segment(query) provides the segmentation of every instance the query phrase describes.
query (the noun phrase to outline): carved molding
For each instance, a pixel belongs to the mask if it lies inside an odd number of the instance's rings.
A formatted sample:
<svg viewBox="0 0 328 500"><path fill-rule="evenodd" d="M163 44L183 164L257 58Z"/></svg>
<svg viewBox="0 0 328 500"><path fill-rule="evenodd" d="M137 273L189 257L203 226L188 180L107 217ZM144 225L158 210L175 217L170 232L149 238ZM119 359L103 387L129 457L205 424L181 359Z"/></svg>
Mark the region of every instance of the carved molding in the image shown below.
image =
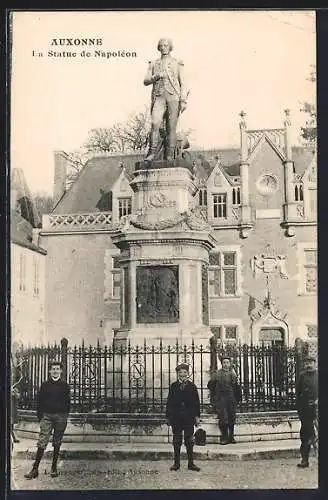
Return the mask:
<svg viewBox="0 0 328 500"><path fill-rule="evenodd" d="M192 211L188 211L190 212L178 213L170 218L159 220L154 222L147 219L146 215L142 213L135 215L130 215L122 217L120 221L119 227L122 231L126 231L130 229L130 226L143 230L164 230L176 227L183 226L187 229L199 231L211 231L212 229L208 223L196 213Z"/></svg>
<svg viewBox="0 0 328 500"><path fill-rule="evenodd" d="M278 256L261 254L253 256L250 262L250 266L253 272L253 276L256 278L261 274L277 274L283 279L288 279L288 274L286 268L286 257L282 255L276 255Z"/></svg>

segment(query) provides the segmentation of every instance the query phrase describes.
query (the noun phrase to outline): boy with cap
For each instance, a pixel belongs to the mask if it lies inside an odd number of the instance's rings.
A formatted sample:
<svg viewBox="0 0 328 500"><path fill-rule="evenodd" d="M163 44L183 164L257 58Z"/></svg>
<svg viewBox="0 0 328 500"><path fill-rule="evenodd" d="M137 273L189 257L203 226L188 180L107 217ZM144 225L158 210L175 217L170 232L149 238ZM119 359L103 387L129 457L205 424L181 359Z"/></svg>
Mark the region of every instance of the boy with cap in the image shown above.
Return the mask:
<svg viewBox="0 0 328 500"><path fill-rule="evenodd" d="M315 365L316 361L314 357L307 356L304 360L304 370L301 374L296 386L296 405L301 423L300 437L301 441L300 451L302 460L297 466L300 468L305 468L309 467L309 458L310 450L314 437L314 423L317 416L318 392L317 370L316 370Z"/></svg>
<svg viewBox="0 0 328 500"><path fill-rule="evenodd" d="M179 379L171 384L167 400L166 412L167 424L172 426L174 454L174 463L170 469L175 471L180 469L180 453L182 442L182 433L184 433L184 441L186 448L188 460L188 470L197 471L201 469L195 465L193 461L193 444L194 425L198 427L200 419L200 404L198 392L196 385L188 379L189 375L189 365L185 363L181 363L175 368Z"/></svg>
<svg viewBox="0 0 328 500"><path fill-rule="evenodd" d="M225 445L229 443L233 444L236 442L234 438L234 428L236 416L236 406L241 398L240 388L238 384L237 376L231 365L231 359L227 356L222 356L221 361L222 367L210 382L215 388L215 404L219 422L219 428L221 432L220 440L220 444Z"/></svg>
<svg viewBox="0 0 328 500"><path fill-rule="evenodd" d="M57 465L61 443L67 424L67 420L70 408L70 390L69 386L65 381L61 380L62 366L60 362L55 361L50 364L49 379L41 384L37 400L37 417L40 423L40 432L37 447L36 459L30 472L23 476L28 479L33 479L38 477L38 468L53 430L53 460L50 474L52 478L58 476Z"/></svg>

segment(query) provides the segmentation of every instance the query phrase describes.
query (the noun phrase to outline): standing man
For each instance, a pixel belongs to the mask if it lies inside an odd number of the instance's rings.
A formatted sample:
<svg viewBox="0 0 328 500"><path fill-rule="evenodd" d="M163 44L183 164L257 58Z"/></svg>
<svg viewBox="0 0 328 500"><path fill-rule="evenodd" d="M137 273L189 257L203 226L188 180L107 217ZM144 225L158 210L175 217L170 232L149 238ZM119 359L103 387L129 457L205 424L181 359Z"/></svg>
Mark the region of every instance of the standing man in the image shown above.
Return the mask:
<svg viewBox="0 0 328 500"><path fill-rule="evenodd" d="M241 401L241 392L236 373L232 368L230 357L224 355L221 359L222 367L210 382L214 389L214 394L215 404L219 422L219 428L221 432L220 440L220 444L225 445L229 443L236 443L234 436L234 428L236 416L236 405Z"/></svg>
<svg viewBox="0 0 328 500"><path fill-rule="evenodd" d="M172 58L170 54L173 48L171 40L163 38L159 40L157 48L161 53L161 58L149 62L147 73L144 79L144 86L153 85L151 97L151 121L150 144L149 152L145 160L150 161L154 160L156 155L159 141L160 129L164 118L166 124L166 133L167 147L166 158L169 162L174 159L174 154L176 143L176 131L178 116L186 109L187 103L187 92L184 79L183 70L183 62Z"/></svg>
<svg viewBox="0 0 328 500"><path fill-rule="evenodd" d="M60 362L55 361L50 364L50 378L41 385L37 401L37 417L40 423L40 432L37 447L36 459L30 472L24 475L28 479L33 479L38 477L38 468L50 438L53 430L53 460L50 474L52 478L58 476L57 467L58 458L63 436L66 429L68 416L70 408L70 389L68 384L61 379L62 371L62 366Z"/></svg>
<svg viewBox="0 0 328 500"><path fill-rule="evenodd" d="M301 442L300 452L302 460L297 466L301 468L309 467L309 457L311 445L313 442L315 432L314 429L314 423L317 417L318 393L318 388L317 371L315 366L316 360L312 357L308 357L304 359L304 370L300 377L296 387L296 404L301 424L300 436Z"/></svg>
<svg viewBox="0 0 328 500"><path fill-rule="evenodd" d="M197 471L201 469L195 465L193 461L193 444L194 425L197 427L200 421L200 404L198 392L196 385L188 379L189 375L189 365L185 363L181 363L175 368L178 376L178 380L171 384L169 391L166 410L167 424L172 426L174 454L174 463L170 469L175 471L180 469L180 453L182 442L182 433L184 433L184 441L186 448L188 460L188 470Z"/></svg>

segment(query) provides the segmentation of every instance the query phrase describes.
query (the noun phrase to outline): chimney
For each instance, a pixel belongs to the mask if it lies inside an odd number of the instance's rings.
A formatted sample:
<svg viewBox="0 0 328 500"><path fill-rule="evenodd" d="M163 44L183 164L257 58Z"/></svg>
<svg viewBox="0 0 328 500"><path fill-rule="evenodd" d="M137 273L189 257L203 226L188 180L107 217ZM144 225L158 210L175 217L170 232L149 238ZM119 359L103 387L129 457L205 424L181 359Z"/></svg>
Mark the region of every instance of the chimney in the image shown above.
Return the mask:
<svg viewBox="0 0 328 500"><path fill-rule="evenodd" d="M36 245L37 246L39 246L39 242L40 236L39 236L41 229L39 228L33 228L32 233L32 243Z"/></svg>
<svg viewBox="0 0 328 500"><path fill-rule="evenodd" d="M66 191L67 164L67 156L65 152L61 151L55 151L54 154L55 165L54 166L54 190L53 194L54 202L54 207L56 205Z"/></svg>

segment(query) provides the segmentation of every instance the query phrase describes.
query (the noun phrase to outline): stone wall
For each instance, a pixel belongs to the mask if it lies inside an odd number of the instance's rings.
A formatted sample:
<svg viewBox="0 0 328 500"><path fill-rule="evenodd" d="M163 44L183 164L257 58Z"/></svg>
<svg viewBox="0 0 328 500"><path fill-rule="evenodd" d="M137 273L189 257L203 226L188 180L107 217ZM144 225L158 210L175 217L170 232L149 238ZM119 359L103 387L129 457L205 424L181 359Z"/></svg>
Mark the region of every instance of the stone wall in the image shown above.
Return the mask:
<svg viewBox="0 0 328 500"><path fill-rule="evenodd" d="M164 416L145 414L132 415L128 414L71 414L63 442L72 442L147 443L163 443L172 442L172 430L166 424ZM236 441L241 442L268 441L270 440L294 439L299 437L300 424L295 410L288 412L269 412L242 414L237 414L235 433ZM31 411L19 410L19 422L16 425L17 435L36 440L38 436L39 428L35 413ZM207 432L207 443L218 443L220 436L216 416L202 415L200 426Z"/></svg>

